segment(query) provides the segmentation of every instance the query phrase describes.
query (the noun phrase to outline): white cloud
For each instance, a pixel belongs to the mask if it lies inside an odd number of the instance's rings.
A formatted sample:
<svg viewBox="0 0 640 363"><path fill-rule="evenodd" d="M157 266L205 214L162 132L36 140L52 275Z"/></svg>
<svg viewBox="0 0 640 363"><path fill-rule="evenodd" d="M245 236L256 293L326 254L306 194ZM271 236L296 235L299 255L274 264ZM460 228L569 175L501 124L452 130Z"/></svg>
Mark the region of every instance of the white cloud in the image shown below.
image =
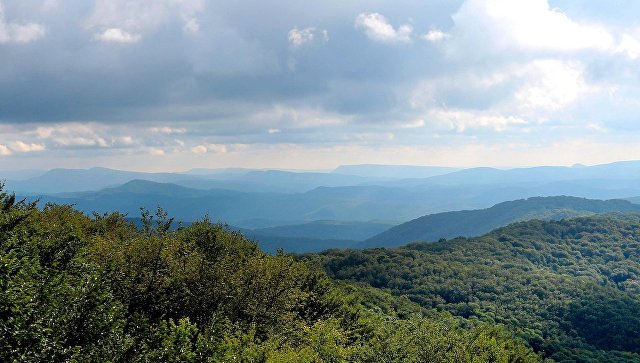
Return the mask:
<svg viewBox="0 0 640 363"><path fill-rule="evenodd" d="M150 131L154 133L171 134L183 134L187 131L186 130L185 128L174 128L166 126L161 126L163 127L153 127L149 129Z"/></svg>
<svg viewBox="0 0 640 363"><path fill-rule="evenodd" d="M477 52L500 52L508 50L518 50L527 52L544 51L550 51L607 50L613 46L614 40L610 33L604 27L594 24L585 24L576 22L559 10L550 8L547 0L514 1L510 0L466 0L457 13L452 16L455 24L452 36L462 41L455 50L463 56L470 49Z"/></svg>
<svg viewBox="0 0 640 363"><path fill-rule="evenodd" d="M205 4L204 0L156 0L152 1L144 0L96 0L94 6L92 14L86 19L85 25L88 29L97 30L96 40L126 43L133 43L139 41L144 33L152 31L173 18L178 17L183 21L183 31L189 33L197 33L200 29L200 24L198 18L199 13L204 10Z"/></svg>
<svg viewBox="0 0 640 363"><path fill-rule="evenodd" d="M113 144L115 144L125 146L130 146L135 144L135 141L133 137L131 136L121 136L113 139Z"/></svg>
<svg viewBox="0 0 640 363"><path fill-rule="evenodd" d="M149 154L155 156L161 156L165 155L165 151L162 149L154 147L150 148L149 149Z"/></svg>
<svg viewBox="0 0 640 363"><path fill-rule="evenodd" d="M35 23L17 24L19 23L6 22L2 3L0 3L0 44L5 43L28 43L37 40L45 35L45 29L42 25Z"/></svg>
<svg viewBox="0 0 640 363"><path fill-rule="evenodd" d="M191 151L196 154L203 154L208 152L207 147L204 145L198 145L191 148Z"/></svg>
<svg viewBox="0 0 640 363"><path fill-rule="evenodd" d="M324 126L334 126L344 124L348 122L349 117L343 115L330 113L320 109L290 107L282 105L276 105L273 108L257 112L249 116L249 119L256 124L268 125L269 128L276 129L297 129L312 128Z"/></svg>
<svg viewBox="0 0 640 363"><path fill-rule="evenodd" d="M602 87L587 83L585 66L581 62L550 59L539 59L520 64L515 63L503 66L496 70L482 68L470 68L465 71L422 81L417 85L408 98L408 103L412 109L428 113L448 128L463 131L473 128L472 125L491 127L498 131L504 131L509 125L522 124L524 120L538 124L542 123L573 105L600 91ZM462 95L468 98L480 100L482 106L478 107L474 101L466 104ZM474 117L478 117L477 122L468 121ZM448 106L449 100L455 106Z"/></svg>
<svg viewBox="0 0 640 363"><path fill-rule="evenodd" d="M595 91L595 87L588 85L583 77L585 72L581 63L555 60L536 60L526 65L516 72L516 76L521 76L525 78L526 82L514 95L515 103L525 109L558 110L572 103L588 92Z"/></svg>
<svg viewBox="0 0 640 363"><path fill-rule="evenodd" d="M353 135L353 139L367 143L372 142L386 142L391 141L395 139L395 134L393 133L385 132L381 133L377 132L365 132L361 133L357 133Z"/></svg>
<svg viewBox="0 0 640 363"><path fill-rule="evenodd" d="M35 135L41 139L48 139L58 146L67 147L98 147L105 148L111 146L108 142L104 125L92 123L68 123L64 124L58 124L50 126L41 126L35 129Z"/></svg>
<svg viewBox="0 0 640 363"><path fill-rule="evenodd" d="M12 152L6 145L0 144L0 156L8 156L12 154Z"/></svg>
<svg viewBox="0 0 640 363"><path fill-rule="evenodd" d="M302 29L298 29L297 27L292 29L288 33L288 42L292 48L298 48L304 45L316 42L321 42L326 43L329 39L328 30L318 30L314 27L309 27Z"/></svg>
<svg viewBox="0 0 640 363"><path fill-rule="evenodd" d="M626 55L629 59L634 60L640 58L640 41L634 37L627 34L623 34L618 45L615 49L615 53L620 53Z"/></svg>
<svg viewBox="0 0 640 363"><path fill-rule="evenodd" d="M58 145L68 147L88 147L92 146L105 147L109 146L107 142L104 138L100 137L71 136L56 137L54 140Z"/></svg>
<svg viewBox="0 0 640 363"><path fill-rule="evenodd" d="M228 149L226 145L218 144L208 144L206 145L198 145L194 147L191 148L191 151L196 154L202 154L209 153L220 154L227 153Z"/></svg>
<svg viewBox="0 0 640 363"><path fill-rule="evenodd" d="M393 43L396 42L410 42L413 29L410 25L401 25L397 30L392 26L384 16L378 13L363 13L356 16L355 25L356 28L364 31L369 38L376 41Z"/></svg>
<svg viewBox="0 0 640 363"><path fill-rule="evenodd" d="M402 123L399 127L399 128L406 129L414 129L421 128L425 126L425 121L422 119L418 119L416 120L404 123Z"/></svg>
<svg viewBox="0 0 640 363"><path fill-rule="evenodd" d="M449 34L447 34L439 30L430 30L429 32L422 36L422 40L423 39L432 43L437 43L442 41L449 37Z"/></svg>
<svg viewBox="0 0 640 363"><path fill-rule="evenodd" d="M311 28L300 29L294 28L289 31L288 36L289 43L294 47L298 47L306 43L313 41L315 28L309 27Z"/></svg>
<svg viewBox="0 0 640 363"><path fill-rule="evenodd" d="M31 143L26 143L22 141L16 141L11 144L11 149L15 151L22 152L32 152L43 151L47 148L45 146L41 144Z"/></svg>
<svg viewBox="0 0 640 363"><path fill-rule="evenodd" d="M141 38L141 35L137 34L132 34L118 28L109 28L100 33L94 34L94 39L100 41L105 42L109 42L122 43L129 44L138 42Z"/></svg>
<svg viewBox="0 0 640 363"><path fill-rule="evenodd" d="M438 127L459 132L463 132L469 129L489 128L499 132L505 131L509 126L516 125L524 125L528 122L518 116L494 114L485 112L474 112L462 110L451 110L435 109L428 112L427 119L431 122L435 123Z"/></svg>
<svg viewBox="0 0 640 363"><path fill-rule="evenodd" d="M282 132L280 131L282 130L275 128L272 128L268 129L268 131L269 134L274 134Z"/></svg>

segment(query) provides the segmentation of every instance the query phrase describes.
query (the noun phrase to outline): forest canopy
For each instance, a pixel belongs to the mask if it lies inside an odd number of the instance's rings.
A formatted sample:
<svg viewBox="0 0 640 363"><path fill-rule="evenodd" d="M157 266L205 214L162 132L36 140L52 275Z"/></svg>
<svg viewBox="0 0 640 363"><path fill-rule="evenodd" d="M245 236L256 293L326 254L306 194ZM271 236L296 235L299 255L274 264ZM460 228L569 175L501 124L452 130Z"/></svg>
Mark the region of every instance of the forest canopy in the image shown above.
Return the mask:
<svg viewBox="0 0 640 363"><path fill-rule="evenodd" d="M322 265L332 278L365 284L411 300L428 309L435 309L467 319L477 319L492 324L502 324L516 330L519 336L538 352L560 362L640 362L640 222L637 215L618 214L556 221L535 220L513 224L477 238L459 238L431 243L415 243L397 249L335 250L304 257Z"/></svg>
<svg viewBox="0 0 640 363"><path fill-rule="evenodd" d="M268 255L258 249L256 243L223 226L204 219L185 227L172 228L173 221L161 209L154 214L143 212L143 228L138 228L119 213L87 216L68 206L48 205L40 209L0 190L0 361L231 362L539 362L541 357L502 325L485 323L423 308L407 299L394 297L380 290L331 281L324 272L310 264L282 254Z"/></svg>

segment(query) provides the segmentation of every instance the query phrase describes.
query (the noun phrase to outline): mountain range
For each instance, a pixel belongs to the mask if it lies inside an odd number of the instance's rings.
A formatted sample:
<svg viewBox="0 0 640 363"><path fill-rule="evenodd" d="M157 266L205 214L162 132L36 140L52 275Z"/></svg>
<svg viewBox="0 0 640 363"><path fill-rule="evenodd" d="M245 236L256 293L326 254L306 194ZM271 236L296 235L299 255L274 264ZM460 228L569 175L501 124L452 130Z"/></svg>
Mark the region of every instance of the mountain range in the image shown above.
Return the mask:
<svg viewBox="0 0 640 363"><path fill-rule="evenodd" d="M485 234L496 228L508 225L515 222L537 219L544 220L559 220L567 218L580 217L617 212L632 213L640 213L640 205L632 203L626 200L593 200L582 198L563 196L556 197L539 197L503 202L486 209L456 211L427 215L393 227L357 245L362 248L383 247L396 247L417 241L433 242L442 239L448 239L456 237L471 237Z"/></svg>
<svg viewBox="0 0 640 363"><path fill-rule="evenodd" d="M564 167L560 166L506 169L486 168L457 169L452 168L391 165L346 165L327 171L260 170L236 168L224 169L198 169L177 173L151 173L114 170L105 168L8 171L0 173L0 179L6 179L6 189L32 200L74 205L85 213L121 211L131 218L138 218L141 207L152 210L160 206L178 221L191 222L207 214L211 220L227 223L270 246L264 248L271 251L280 247L297 252L334 248L377 246L395 246L415 240L431 241L460 235L471 236L514 221L529 218L553 219L596 213L594 207L573 209L547 206L544 211L537 211L534 200L525 202L532 210L514 201L512 205L491 207L506 201L563 195L591 199L626 199L640 203L640 161L628 161L601 165ZM422 218L383 234L386 229L417 218ZM612 211L632 209L619 204Z"/></svg>

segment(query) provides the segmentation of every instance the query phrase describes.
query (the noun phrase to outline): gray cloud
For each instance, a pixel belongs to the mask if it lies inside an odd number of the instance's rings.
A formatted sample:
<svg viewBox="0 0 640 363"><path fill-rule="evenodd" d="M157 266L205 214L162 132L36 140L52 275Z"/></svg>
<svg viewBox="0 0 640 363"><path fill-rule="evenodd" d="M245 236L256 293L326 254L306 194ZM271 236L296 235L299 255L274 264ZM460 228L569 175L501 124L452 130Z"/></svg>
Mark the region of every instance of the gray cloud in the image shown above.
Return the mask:
<svg viewBox="0 0 640 363"><path fill-rule="evenodd" d="M638 113L640 38L637 21L618 8L567 0L557 1L531 0L525 10L506 0L358 2L332 0L320 3L279 0L271 2L134 0L0 1L0 127L0 167L47 154L52 163L85 165L98 161L111 164L124 154L133 161L162 156L180 166L196 153L201 163L213 149L227 165L255 159L257 152L295 146L299 150L353 150L386 161L386 155L371 150L405 150L412 159L401 162L430 163L418 150L434 147L441 163L464 159L460 154L477 144L489 153L502 143L526 149L526 145L542 145L550 150L567 140L595 137L602 143L629 142L629 135L639 135L634 116ZM345 160L359 160L359 155L346 155Z"/></svg>

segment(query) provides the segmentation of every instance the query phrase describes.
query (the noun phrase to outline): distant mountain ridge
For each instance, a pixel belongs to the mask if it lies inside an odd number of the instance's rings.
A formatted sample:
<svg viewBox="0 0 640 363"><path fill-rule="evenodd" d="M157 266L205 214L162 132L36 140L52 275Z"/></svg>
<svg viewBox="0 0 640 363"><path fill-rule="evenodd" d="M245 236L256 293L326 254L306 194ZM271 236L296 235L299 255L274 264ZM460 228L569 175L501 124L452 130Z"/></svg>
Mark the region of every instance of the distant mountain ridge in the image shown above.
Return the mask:
<svg viewBox="0 0 640 363"><path fill-rule="evenodd" d="M342 165L333 170L334 173L349 175L354 175L366 177L393 178L426 178L434 176L446 174L460 170L459 168L446 167L430 166L398 165L361 164L359 165Z"/></svg>
<svg viewBox="0 0 640 363"><path fill-rule="evenodd" d="M505 226L515 222L534 219L551 220L615 212L629 212L640 213L640 205L634 204L626 200L594 200L582 198L563 196L555 197L535 197L500 203L489 208L477 210L467 210L439 213L424 216L399 225L366 240L357 246L361 248L382 247L397 247L411 242L420 241L432 242L441 239L448 239L460 236L465 237L471 237L481 235L499 227Z"/></svg>

